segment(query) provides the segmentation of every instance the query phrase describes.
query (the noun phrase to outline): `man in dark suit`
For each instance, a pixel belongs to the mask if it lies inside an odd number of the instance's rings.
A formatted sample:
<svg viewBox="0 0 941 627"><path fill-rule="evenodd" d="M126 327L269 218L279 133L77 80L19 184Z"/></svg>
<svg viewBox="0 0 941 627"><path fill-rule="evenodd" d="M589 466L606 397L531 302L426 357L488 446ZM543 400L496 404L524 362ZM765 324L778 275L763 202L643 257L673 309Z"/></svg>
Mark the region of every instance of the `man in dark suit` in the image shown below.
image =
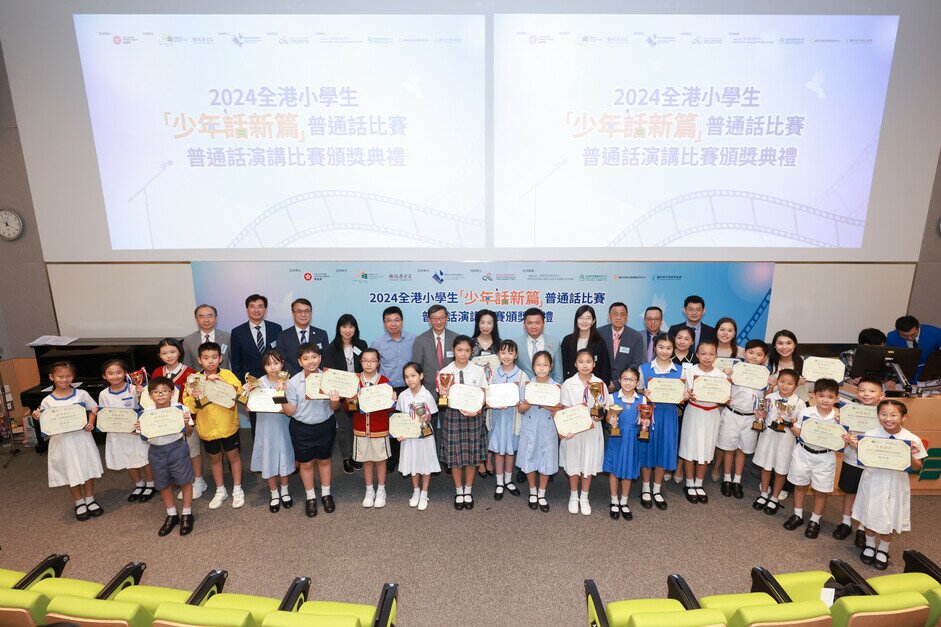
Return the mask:
<svg viewBox="0 0 941 627"><path fill-rule="evenodd" d="M299 346L304 343L311 342L315 344L322 353L328 343L328 337L326 331L311 325L312 315L312 305L310 301L304 298L299 298L291 303L291 308L294 325L284 329L277 335L277 347L279 351L284 356L287 369L292 376L300 372L301 368L298 361L297 352Z"/></svg>
<svg viewBox="0 0 941 627"><path fill-rule="evenodd" d="M694 345L690 348L695 352L701 341L709 339L713 342L718 342L715 328L701 322L705 312L705 304L703 298L697 295L690 295L685 300L683 309L686 321L671 326L668 333L672 338L680 328L687 326L694 330Z"/></svg>
<svg viewBox="0 0 941 627"><path fill-rule="evenodd" d="M183 363L199 372L202 368L198 362L198 347L205 342L214 342L220 346L221 352L221 361L218 367L230 370L230 353L231 337L229 332L216 329L217 311L214 306L207 304L201 304L193 311L198 326L198 330L184 337L182 342L184 350ZM244 376L240 375L236 372L236 376Z"/></svg>
<svg viewBox="0 0 941 627"><path fill-rule="evenodd" d="M650 363L655 357L653 342L653 338L663 332L662 325L663 317L663 313L661 308L657 306L650 306L645 310L644 317L644 324L645 328L641 335L644 345L644 354L643 363Z"/></svg>
<svg viewBox="0 0 941 627"><path fill-rule="evenodd" d="M628 317L628 308L624 302L615 302L610 305L608 314L609 324L602 326L597 329L603 340L607 349L612 370L611 377L610 392L619 389L618 377L623 368L632 367L639 368L645 360L645 350L644 338L640 333L626 325Z"/></svg>
<svg viewBox="0 0 941 627"><path fill-rule="evenodd" d="M245 299L248 321L235 327L231 333L230 358L234 374L241 379L247 373L257 378L263 377L265 373L260 357L264 351L275 347L278 333L283 329L280 325L265 320L268 303L267 297L257 294L252 294ZM248 412L253 438L255 433L256 423L256 412Z"/></svg>
<svg viewBox="0 0 941 627"><path fill-rule="evenodd" d="M932 353L941 349L941 328L930 325L923 325L913 316L906 315L896 319L895 330L887 334L886 347L917 348L921 350L919 365L916 376L916 381L920 379L925 364Z"/></svg>

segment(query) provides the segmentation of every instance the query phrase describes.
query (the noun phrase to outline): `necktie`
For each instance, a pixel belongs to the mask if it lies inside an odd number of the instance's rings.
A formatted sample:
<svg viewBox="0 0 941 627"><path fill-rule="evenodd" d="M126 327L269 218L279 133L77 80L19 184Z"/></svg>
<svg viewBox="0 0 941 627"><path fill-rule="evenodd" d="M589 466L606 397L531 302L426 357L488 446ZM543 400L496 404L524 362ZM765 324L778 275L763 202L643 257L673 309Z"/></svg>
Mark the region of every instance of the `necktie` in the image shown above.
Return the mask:
<svg viewBox="0 0 941 627"><path fill-rule="evenodd" d="M653 360L653 335L648 332L647 353L647 358L648 362Z"/></svg>
<svg viewBox="0 0 941 627"><path fill-rule="evenodd" d="M439 370L444 367L443 361L444 357L443 356L443 350L441 338L439 335L436 339L437 339L436 347Z"/></svg>
<svg viewBox="0 0 941 627"><path fill-rule="evenodd" d="M912 341L912 347L917 349L919 347L917 339L916 339Z"/></svg>
<svg viewBox="0 0 941 627"><path fill-rule="evenodd" d="M264 341L262 336L260 324L255 326L256 332L256 345L259 352L260 353L264 351Z"/></svg>
<svg viewBox="0 0 941 627"><path fill-rule="evenodd" d="M205 334L204 342L210 342L210 336L209 334Z"/></svg>
<svg viewBox="0 0 941 627"><path fill-rule="evenodd" d="M300 331L300 341L302 344L307 342L306 337L307 331L306 329Z"/></svg>
<svg viewBox="0 0 941 627"><path fill-rule="evenodd" d="M531 359L536 353L537 351L537 341L535 340L531 340L531 348L530 355Z"/></svg>
<svg viewBox="0 0 941 627"><path fill-rule="evenodd" d="M462 369L460 372L459 370L459 382L460 384L464 384L464 373Z"/></svg>
<svg viewBox="0 0 941 627"><path fill-rule="evenodd" d="M620 340L621 334L623 330L620 332L614 332L613 337L613 347L614 357L616 360L620 345Z"/></svg>

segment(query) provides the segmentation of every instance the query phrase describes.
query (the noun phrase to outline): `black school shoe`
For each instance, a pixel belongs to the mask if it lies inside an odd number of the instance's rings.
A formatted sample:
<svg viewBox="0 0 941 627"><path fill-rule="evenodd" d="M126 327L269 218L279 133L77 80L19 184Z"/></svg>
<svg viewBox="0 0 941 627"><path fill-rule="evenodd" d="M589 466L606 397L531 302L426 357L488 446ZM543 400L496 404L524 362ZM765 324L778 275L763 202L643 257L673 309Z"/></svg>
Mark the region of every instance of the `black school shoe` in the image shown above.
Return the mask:
<svg viewBox="0 0 941 627"><path fill-rule="evenodd" d="M90 516L95 517L99 517L105 513L102 507L93 499L91 503L86 503L88 510ZM97 506L93 509L90 505L94 505Z"/></svg>
<svg viewBox="0 0 941 627"><path fill-rule="evenodd" d="M307 499L305 503L305 512L307 517L312 518L317 516L317 507L316 498L311 499Z"/></svg>
<svg viewBox="0 0 941 627"><path fill-rule="evenodd" d="M335 502L332 495L322 496L321 500L323 504L323 508L326 513L332 513L336 510Z"/></svg>
<svg viewBox="0 0 941 627"><path fill-rule="evenodd" d="M185 536L192 532L194 524L195 518L193 514L185 514L181 516L180 528L179 532L181 536Z"/></svg>
<svg viewBox="0 0 941 627"><path fill-rule="evenodd" d="M618 520L620 517L620 505L612 503L610 507L609 515L612 520Z"/></svg>
<svg viewBox="0 0 941 627"><path fill-rule="evenodd" d="M857 529L855 536L854 543L856 547L861 549L865 548L866 544L866 537L865 532L861 529Z"/></svg>
<svg viewBox="0 0 941 627"><path fill-rule="evenodd" d="M886 570L888 566L888 553L884 551L876 550L875 557L872 566L879 570ZM885 556L885 561L878 559L879 555Z"/></svg>
<svg viewBox="0 0 941 627"><path fill-rule="evenodd" d="M641 495L641 504L644 509L652 509L653 505L652 497L650 492L644 491Z"/></svg>
<svg viewBox="0 0 941 627"><path fill-rule="evenodd" d="M138 500L138 502L145 503L149 501L156 495L156 491L154 487L145 486L141 495Z"/></svg>
<svg viewBox="0 0 941 627"><path fill-rule="evenodd" d="M87 521L90 517L90 513L89 513L86 505L83 503L74 507L76 519L80 521ZM84 510L80 513L78 512L80 509Z"/></svg>
<svg viewBox="0 0 941 627"><path fill-rule="evenodd" d="M793 514L784 522L783 527L788 530L795 530L799 527L803 525L804 520L802 517L795 514Z"/></svg>
<svg viewBox="0 0 941 627"><path fill-rule="evenodd" d="M770 500L766 497L759 495L753 503L752 505L753 509L758 510L758 511L763 510L769 501Z"/></svg>
<svg viewBox="0 0 941 627"><path fill-rule="evenodd" d="M860 559L863 564L872 566L875 561L875 549L871 547L866 547L860 554ZM874 553L871 555L867 555L866 552L868 550Z"/></svg>
<svg viewBox="0 0 941 627"><path fill-rule="evenodd" d="M840 523L835 529L832 534L833 537L838 540L844 540L851 534L852 530L850 526L844 523Z"/></svg>
<svg viewBox="0 0 941 627"><path fill-rule="evenodd" d="M293 500L289 494L281 494L280 497L282 505L285 509L289 509L293 507Z"/></svg>
<svg viewBox="0 0 941 627"><path fill-rule="evenodd" d="M728 497L732 497L732 485L730 481L722 481L720 487L720 491L723 496Z"/></svg>
<svg viewBox="0 0 941 627"><path fill-rule="evenodd" d="M181 519L179 515L168 515L160 529L158 531L158 536L163 537L167 535L180 523Z"/></svg>
<svg viewBox="0 0 941 627"><path fill-rule="evenodd" d="M812 520L808 523L804 534L806 538L813 539L817 539L819 535L820 529L820 524Z"/></svg>
<svg viewBox="0 0 941 627"><path fill-rule="evenodd" d="M127 502L137 502L143 494L144 486L137 486L133 491L127 498Z"/></svg>
<svg viewBox="0 0 941 627"><path fill-rule="evenodd" d="M731 485L732 494L734 498L739 499L744 499L744 492L741 483L733 482Z"/></svg>
<svg viewBox="0 0 941 627"><path fill-rule="evenodd" d="M667 510L668 506L665 500L662 495L658 492L653 494L654 504L658 510Z"/></svg>
<svg viewBox="0 0 941 627"><path fill-rule="evenodd" d="M347 458L342 461L343 470L345 474L352 474L354 471L354 462L352 458Z"/></svg>

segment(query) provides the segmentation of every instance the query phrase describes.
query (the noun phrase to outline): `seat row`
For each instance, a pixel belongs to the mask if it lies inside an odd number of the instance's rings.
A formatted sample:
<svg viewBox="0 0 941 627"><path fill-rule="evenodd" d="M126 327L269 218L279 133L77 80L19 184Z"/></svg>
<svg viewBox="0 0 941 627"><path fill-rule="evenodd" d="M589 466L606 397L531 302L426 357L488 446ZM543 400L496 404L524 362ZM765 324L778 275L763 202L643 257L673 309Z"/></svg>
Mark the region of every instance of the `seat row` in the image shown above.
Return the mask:
<svg viewBox="0 0 941 627"><path fill-rule="evenodd" d="M64 578L62 574L69 560L68 555L50 555L28 573L0 569L0 625L7 627L33 627L43 625L70 625L102 627L333 627L390 627L395 625L397 608L397 584L384 584L376 605L310 600L311 579L305 577L296 577L280 599L222 592L229 574L223 570L213 570L191 591L140 584L147 565L140 562L128 563L106 583Z"/></svg>
<svg viewBox="0 0 941 627"><path fill-rule="evenodd" d="M584 584L589 627L775 627L789 625L805 627L941 627L941 568L915 549L903 552L904 572L865 579L843 560L831 560L829 570L772 575L766 568L756 567L751 570L752 587L749 593L697 597L682 576L674 574L667 578L667 598L623 600L604 604L594 580L586 580ZM835 600L830 604L821 601L825 587L833 590Z"/></svg>

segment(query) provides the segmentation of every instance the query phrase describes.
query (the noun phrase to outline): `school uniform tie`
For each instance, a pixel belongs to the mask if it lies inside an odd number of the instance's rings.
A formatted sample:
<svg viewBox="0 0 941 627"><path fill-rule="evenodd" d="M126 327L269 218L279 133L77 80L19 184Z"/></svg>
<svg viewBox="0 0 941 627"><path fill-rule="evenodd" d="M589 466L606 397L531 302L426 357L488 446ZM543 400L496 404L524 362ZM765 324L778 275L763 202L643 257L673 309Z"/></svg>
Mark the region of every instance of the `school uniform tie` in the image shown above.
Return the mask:
<svg viewBox="0 0 941 627"><path fill-rule="evenodd" d="M306 329L300 331L300 342L301 344L306 343L307 339L306 338L307 331Z"/></svg>
<svg viewBox="0 0 941 627"><path fill-rule="evenodd" d="M464 373L462 369L460 372L459 370L459 382L460 384L464 384Z"/></svg>
<svg viewBox="0 0 941 627"><path fill-rule="evenodd" d="M256 332L256 343L257 349L261 354L264 350L264 341L262 336L260 324L255 326Z"/></svg>
<svg viewBox="0 0 941 627"><path fill-rule="evenodd" d="M439 370L443 368L444 364L443 363L443 350L442 341L440 335L436 339L436 348Z"/></svg>

